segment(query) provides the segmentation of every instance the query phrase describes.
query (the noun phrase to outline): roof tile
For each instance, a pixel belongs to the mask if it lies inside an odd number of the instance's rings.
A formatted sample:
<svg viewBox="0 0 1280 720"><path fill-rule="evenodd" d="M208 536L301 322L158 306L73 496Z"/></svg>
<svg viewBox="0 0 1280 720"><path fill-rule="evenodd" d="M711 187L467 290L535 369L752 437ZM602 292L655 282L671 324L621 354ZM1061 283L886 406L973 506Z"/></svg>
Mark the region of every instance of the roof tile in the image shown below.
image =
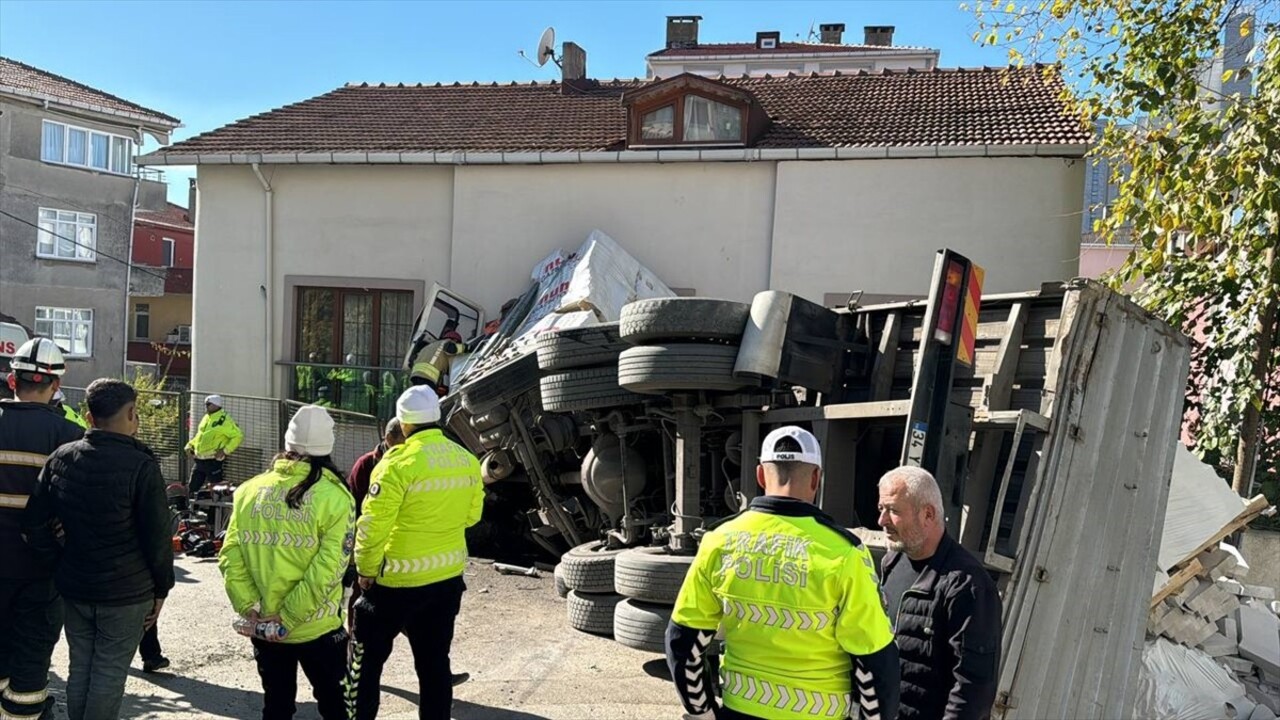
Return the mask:
<svg viewBox="0 0 1280 720"><path fill-rule="evenodd" d="M94 105L111 110L150 116L167 124L177 125L180 121L172 116L156 111L69 79L5 57L0 57L0 86L12 87L68 101Z"/></svg>
<svg viewBox="0 0 1280 720"><path fill-rule="evenodd" d="M144 222L158 223L179 228L194 229L194 225L191 221L187 209L172 203L166 203L166 207L161 210L137 210L135 214L135 221Z"/></svg>

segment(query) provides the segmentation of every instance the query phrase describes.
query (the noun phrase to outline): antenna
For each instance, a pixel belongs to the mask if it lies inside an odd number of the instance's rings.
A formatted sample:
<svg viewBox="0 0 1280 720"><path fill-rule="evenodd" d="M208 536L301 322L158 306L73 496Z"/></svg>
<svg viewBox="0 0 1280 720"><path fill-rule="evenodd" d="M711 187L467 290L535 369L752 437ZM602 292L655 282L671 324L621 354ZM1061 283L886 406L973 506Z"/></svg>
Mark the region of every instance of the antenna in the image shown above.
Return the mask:
<svg viewBox="0 0 1280 720"><path fill-rule="evenodd" d="M559 67L560 62L555 56L554 50L555 36L555 32L553 27L547 27L542 34L539 40L536 55L536 60L528 57L523 49L517 52L521 57L538 67L543 67L549 59Z"/></svg>

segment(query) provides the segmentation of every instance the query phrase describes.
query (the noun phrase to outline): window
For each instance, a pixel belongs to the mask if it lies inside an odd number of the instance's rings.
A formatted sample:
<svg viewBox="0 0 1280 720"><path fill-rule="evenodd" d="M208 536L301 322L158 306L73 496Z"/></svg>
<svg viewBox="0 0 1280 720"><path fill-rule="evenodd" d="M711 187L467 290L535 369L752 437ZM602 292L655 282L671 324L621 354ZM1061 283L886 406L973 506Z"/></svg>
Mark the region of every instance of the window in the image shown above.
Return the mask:
<svg viewBox="0 0 1280 720"><path fill-rule="evenodd" d="M297 288L295 355L298 362L392 368L398 367L413 332L413 292L401 291L311 287Z"/></svg>
<svg viewBox="0 0 1280 720"><path fill-rule="evenodd" d="M67 357L92 357L93 333L93 310L49 307L36 307L34 328L37 334L51 338L60 348Z"/></svg>
<svg viewBox="0 0 1280 720"><path fill-rule="evenodd" d="M689 91L678 93L656 93L649 101L637 100L629 111L629 144L639 146L673 146L687 144L712 145L746 145L751 134L748 130L749 121L757 134L766 124L752 120L757 112L763 121L763 114L749 95L739 99L733 97L733 88L728 88L725 96L719 99L711 99L717 95L704 95ZM696 86L702 83L721 85L718 81L685 75L678 81Z"/></svg>
<svg viewBox="0 0 1280 720"><path fill-rule="evenodd" d="M742 114L739 108L727 105L694 95L688 95L684 100L683 136L685 141L698 142L702 141L733 142L740 141L742 134Z"/></svg>
<svg viewBox="0 0 1280 720"><path fill-rule="evenodd" d="M36 253L38 257L52 259L91 262L96 261L96 215L87 213L46 208L39 208L39 228Z"/></svg>
<svg viewBox="0 0 1280 720"><path fill-rule="evenodd" d="M645 114L642 118L641 137L646 140L674 139L675 135L674 124L674 105L669 105Z"/></svg>
<svg viewBox="0 0 1280 720"><path fill-rule="evenodd" d="M166 342L171 344L186 345L191 344L191 325L178 325L167 335Z"/></svg>
<svg viewBox="0 0 1280 720"><path fill-rule="evenodd" d="M170 268L174 266L175 240L171 238L162 238L162 267Z"/></svg>
<svg viewBox="0 0 1280 720"><path fill-rule="evenodd" d="M766 37L761 39L760 45L761 49L776 49L778 41L776 38Z"/></svg>
<svg viewBox="0 0 1280 720"><path fill-rule="evenodd" d="M133 139L126 137L77 127L54 121L43 120L41 158L46 162L78 166L120 174L129 174L132 169Z"/></svg>
<svg viewBox="0 0 1280 720"><path fill-rule="evenodd" d="M140 303L135 306L134 321L134 338L140 340L150 340L149 326L150 320L149 304L144 303Z"/></svg>

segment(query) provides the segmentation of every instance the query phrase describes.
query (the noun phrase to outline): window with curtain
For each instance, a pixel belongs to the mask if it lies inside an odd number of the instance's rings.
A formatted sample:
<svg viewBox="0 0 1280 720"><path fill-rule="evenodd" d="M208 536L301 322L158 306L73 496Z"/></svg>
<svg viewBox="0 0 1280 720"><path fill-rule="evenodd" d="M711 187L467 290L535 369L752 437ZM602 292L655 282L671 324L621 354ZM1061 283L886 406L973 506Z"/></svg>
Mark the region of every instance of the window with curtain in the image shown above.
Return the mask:
<svg viewBox="0 0 1280 720"><path fill-rule="evenodd" d="M392 368L398 367L408 347L413 327L413 292L407 291L312 287L297 288L295 308L295 362Z"/></svg>
<svg viewBox="0 0 1280 720"><path fill-rule="evenodd" d="M109 169L109 136L97 133L91 133L91 149L90 166L94 168L104 170Z"/></svg>
<svg viewBox="0 0 1280 720"><path fill-rule="evenodd" d="M134 338L140 340L150 340L149 323L150 319L149 304L144 303L140 303L135 306L134 321Z"/></svg>
<svg viewBox="0 0 1280 720"><path fill-rule="evenodd" d="M691 142L736 142L741 139L742 121L742 111L738 108L694 95L686 95L683 104L683 140Z"/></svg>
<svg viewBox="0 0 1280 720"><path fill-rule="evenodd" d="M87 213L46 208L38 208L39 215L36 253L38 257L61 260L75 260L91 262L96 260L96 215Z"/></svg>
<svg viewBox="0 0 1280 720"><path fill-rule="evenodd" d="M68 134L67 151L67 162L71 164L77 164L82 165L87 163L88 139L88 135L85 131L77 129L70 129Z"/></svg>
<svg viewBox="0 0 1280 720"><path fill-rule="evenodd" d="M129 174L132 170L133 140L128 137L84 128L53 121L45 120L42 127L41 159L46 162L83 167L119 174Z"/></svg>
<svg viewBox="0 0 1280 720"><path fill-rule="evenodd" d="M44 121L42 132L42 160L49 162L61 163L65 162L65 145L66 127L60 124Z"/></svg>
<svg viewBox="0 0 1280 720"><path fill-rule="evenodd" d="M668 105L645 114L642 119L641 138L647 140L674 139L674 105Z"/></svg>
<svg viewBox="0 0 1280 720"><path fill-rule="evenodd" d="M67 357L90 357L92 353L93 323L93 310L50 307L36 307L34 328L37 334L51 338L60 348Z"/></svg>

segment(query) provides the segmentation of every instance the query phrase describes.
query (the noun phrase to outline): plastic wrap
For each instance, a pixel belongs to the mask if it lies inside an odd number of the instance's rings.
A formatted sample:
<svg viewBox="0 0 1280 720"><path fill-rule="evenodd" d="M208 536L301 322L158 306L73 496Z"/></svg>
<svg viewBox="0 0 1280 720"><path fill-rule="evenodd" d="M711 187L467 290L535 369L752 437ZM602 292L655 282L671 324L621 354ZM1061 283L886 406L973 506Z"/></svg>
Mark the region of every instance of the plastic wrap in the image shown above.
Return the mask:
<svg viewBox="0 0 1280 720"><path fill-rule="evenodd" d="M1134 716L1148 720L1229 720L1237 715L1233 703L1245 697L1245 688L1224 668L1218 665L1206 654L1160 638L1146 643L1139 675L1138 695Z"/></svg>

